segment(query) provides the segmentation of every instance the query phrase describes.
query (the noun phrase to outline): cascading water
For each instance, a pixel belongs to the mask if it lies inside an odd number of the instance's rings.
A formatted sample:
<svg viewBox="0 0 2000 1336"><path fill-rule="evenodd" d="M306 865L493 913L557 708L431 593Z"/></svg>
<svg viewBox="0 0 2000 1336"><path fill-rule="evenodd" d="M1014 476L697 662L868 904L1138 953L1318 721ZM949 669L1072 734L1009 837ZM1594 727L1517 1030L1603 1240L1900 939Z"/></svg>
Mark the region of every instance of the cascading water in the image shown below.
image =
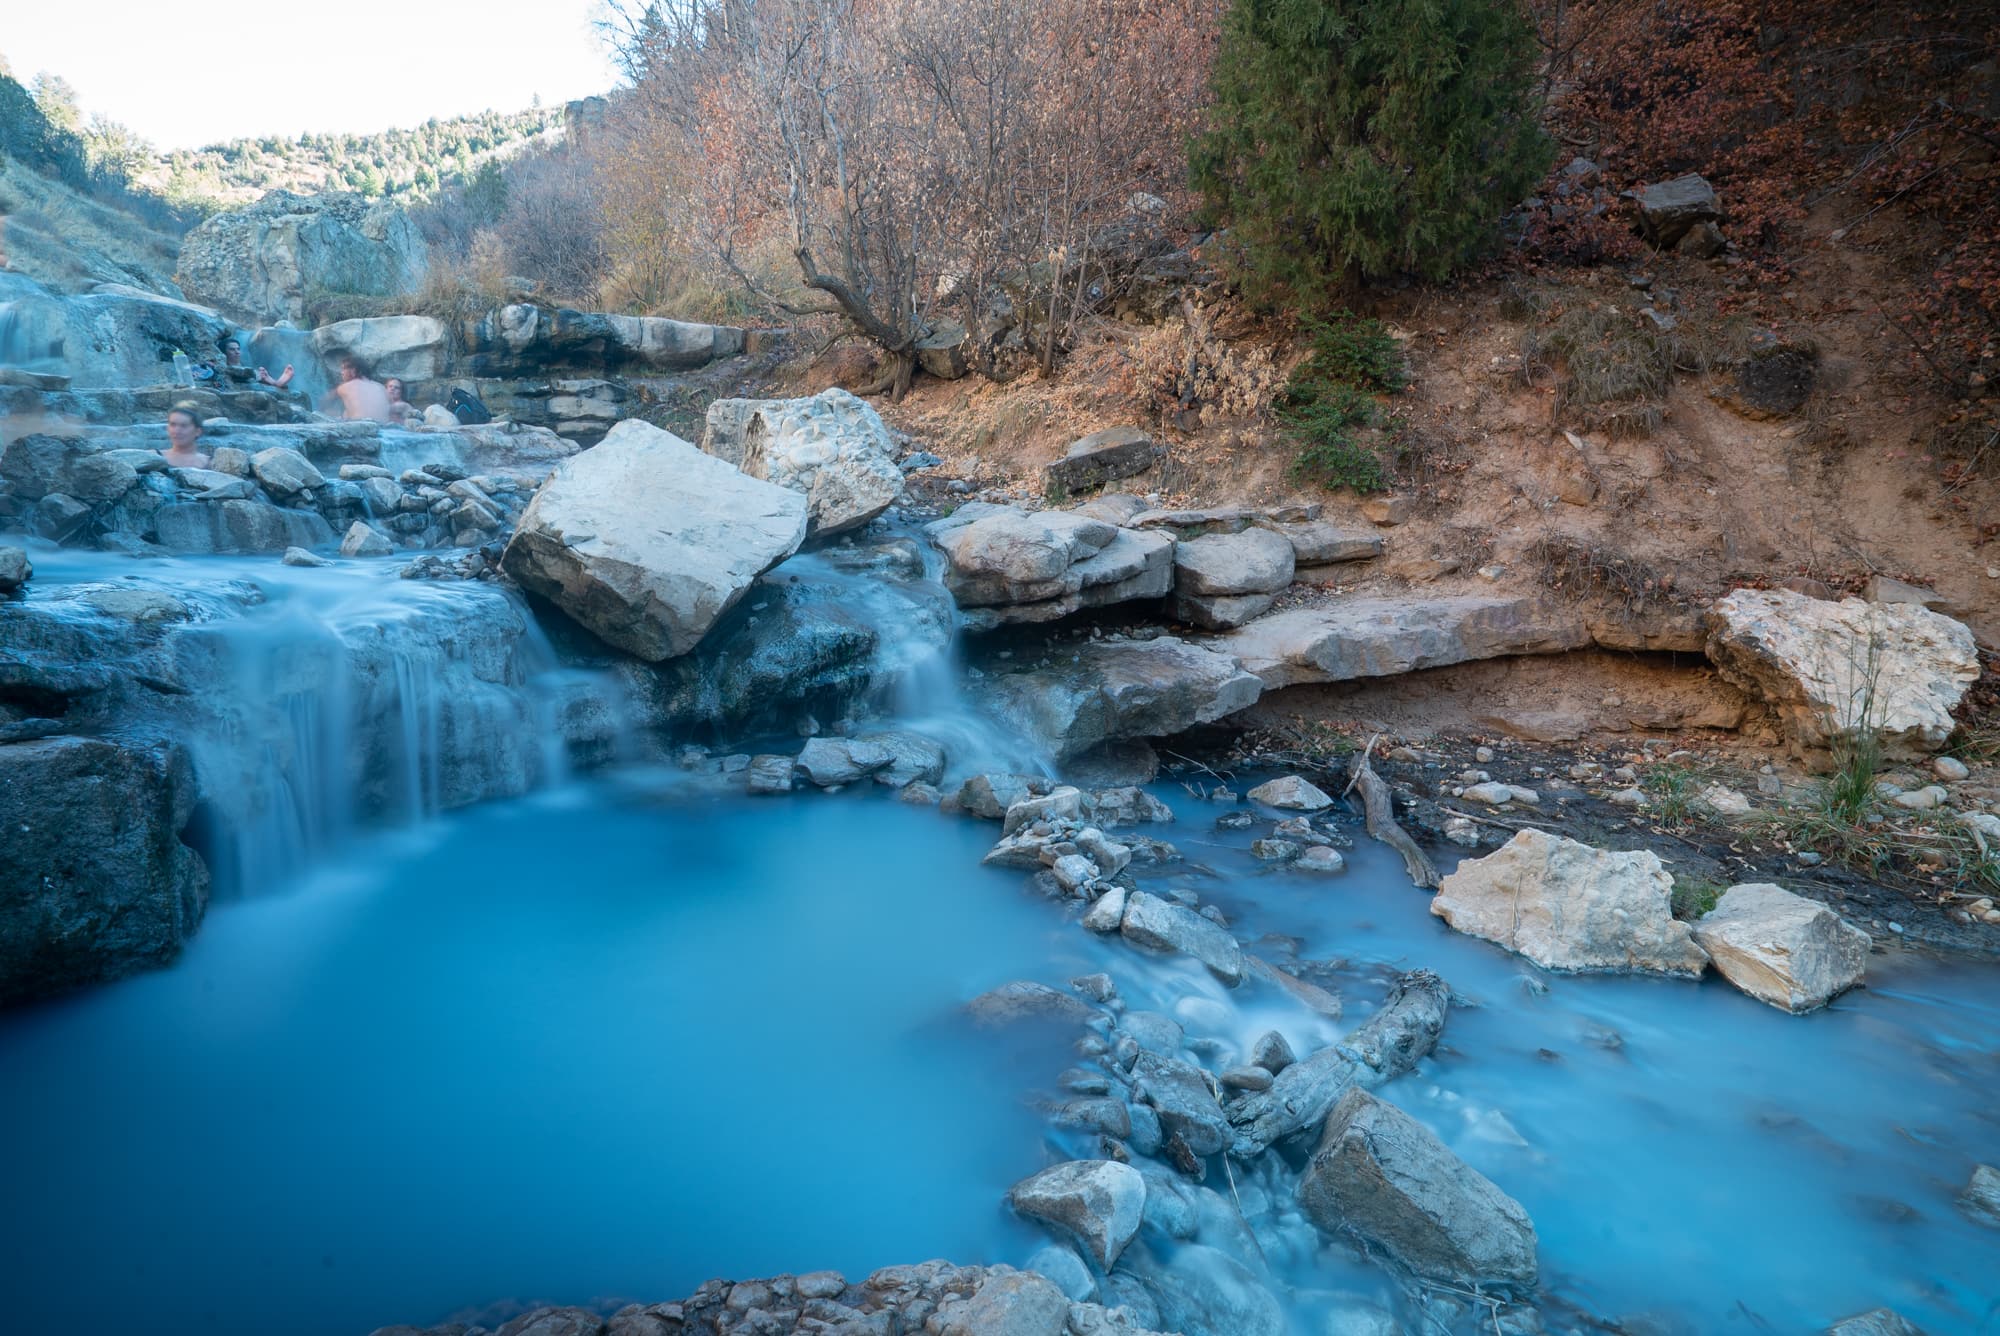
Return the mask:
<svg viewBox="0 0 2000 1336"><path fill-rule="evenodd" d="M99 611L99 590L172 598L160 649L177 740L191 752L204 802L197 835L222 897L274 889L316 863L364 824L403 825L481 799L519 794L567 777L567 750L557 711L584 698L607 705L617 692L605 675L564 669L518 597L487 584L399 581L391 568L371 565L296 570L267 561L216 559L155 561L133 576L129 562L50 549L41 554L29 608L51 618L89 619L103 635L116 637L122 628Z"/></svg>

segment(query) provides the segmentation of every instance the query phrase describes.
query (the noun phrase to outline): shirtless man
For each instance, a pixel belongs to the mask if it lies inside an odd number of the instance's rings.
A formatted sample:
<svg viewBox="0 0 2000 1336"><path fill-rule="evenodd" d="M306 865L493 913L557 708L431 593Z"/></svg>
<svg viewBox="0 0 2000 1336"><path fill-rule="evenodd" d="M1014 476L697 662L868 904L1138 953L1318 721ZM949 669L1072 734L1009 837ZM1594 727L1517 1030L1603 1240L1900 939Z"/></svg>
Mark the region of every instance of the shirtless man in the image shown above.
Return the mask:
<svg viewBox="0 0 2000 1336"><path fill-rule="evenodd" d="M341 382L333 391L343 406L343 417L349 420L372 420L393 424L399 423L400 419L393 408L384 386L367 375L361 365L353 357L343 358L340 366Z"/></svg>

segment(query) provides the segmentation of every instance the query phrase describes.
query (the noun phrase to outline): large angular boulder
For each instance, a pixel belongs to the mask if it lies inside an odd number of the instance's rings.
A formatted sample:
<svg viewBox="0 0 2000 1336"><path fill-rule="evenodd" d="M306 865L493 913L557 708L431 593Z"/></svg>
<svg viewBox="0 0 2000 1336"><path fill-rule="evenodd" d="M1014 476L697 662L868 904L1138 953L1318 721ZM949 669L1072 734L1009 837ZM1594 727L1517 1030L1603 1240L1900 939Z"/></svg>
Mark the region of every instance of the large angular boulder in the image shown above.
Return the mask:
<svg viewBox="0 0 2000 1336"><path fill-rule="evenodd" d="M1722 215L1716 191L1705 178L1693 173L1666 181L1647 185L1628 193L1636 203L1640 233L1652 244L1663 250L1671 250L1699 223L1713 222Z"/></svg>
<svg viewBox="0 0 2000 1336"><path fill-rule="evenodd" d="M1887 756L1909 758L1942 748L1956 724L1951 713L1981 672L1973 635L1964 624L1914 603L1870 603L1854 598L1830 602L1785 589L1736 589L1708 611L1706 652L1721 676L1772 707L1795 754L1813 761L1843 738L1872 732Z"/></svg>
<svg viewBox="0 0 2000 1336"><path fill-rule="evenodd" d="M990 630L1000 625L1041 623L1067 616L1083 609L1164 596L1172 589L1174 541L1169 534L1124 529L1085 511L1029 511L974 502L926 529L946 559L945 583L964 612L967 630Z"/></svg>
<svg viewBox="0 0 2000 1336"><path fill-rule="evenodd" d="M400 207L343 192L303 196L275 189L250 206L214 215L188 234L182 244L176 278L191 297L258 324L303 319L308 292L393 296L416 290L428 271L427 247L414 224Z"/></svg>
<svg viewBox="0 0 2000 1336"><path fill-rule="evenodd" d="M1269 688L1389 676L1479 659L1574 650L1590 643L1589 631L1574 613L1526 597L1461 596L1438 599L1354 599L1262 616L1227 635L1205 642L1215 649L1235 656Z"/></svg>
<svg viewBox="0 0 2000 1336"><path fill-rule="evenodd" d="M1519 1203L1457 1157L1424 1126L1399 1109L1367 1091L1355 1087L1344 1094L1328 1116L1320 1142L1299 1184L1298 1199L1307 1217L1325 1233L1351 1235L1390 1257L1420 1279L1490 1292L1531 1293L1537 1284L1536 1235L1531 1219Z"/></svg>
<svg viewBox="0 0 2000 1336"><path fill-rule="evenodd" d="M1698 977L1709 959L1692 937L1688 925L1671 917L1672 878L1651 851L1610 852L1529 828L1484 858L1466 860L1441 881L1430 910L1457 930L1493 941L1550 969L1579 972L1642 972Z"/></svg>
<svg viewBox="0 0 2000 1336"><path fill-rule="evenodd" d="M1065 761L1115 739L1169 736L1226 717L1255 703L1262 686L1230 657L1170 636L1149 640L1095 641L1082 645L1048 666L986 671L972 686L974 699L984 709L1042 747L1054 760Z"/></svg>
<svg viewBox="0 0 2000 1336"><path fill-rule="evenodd" d="M747 474L799 492L807 498L809 532L823 537L856 528L879 516L903 495L903 474L894 461L896 447L878 413L858 397L836 387L809 398L765 401L749 414L744 424L739 467Z"/></svg>
<svg viewBox="0 0 2000 1336"><path fill-rule="evenodd" d="M1008 1201L1018 1213L1051 1226L1075 1239L1102 1271L1109 1271L1142 1223L1147 1187L1139 1171L1127 1164L1105 1160L1084 1160L1055 1165L1019 1182L1009 1192Z"/></svg>
<svg viewBox="0 0 2000 1336"><path fill-rule="evenodd" d="M1078 492L1142 472L1153 463L1156 453L1152 438L1143 430L1132 427L1114 427L1094 432L1075 441L1062 458L1047 465L1045 471L1049 486L1064 492Z"/></svg>
<svg viewBox="0 0 2000 1336"><path fill-rule="evenodd" d="M1294 577L1295 553L1291 541L1270 529L1254 527L1234 533L1208 534L1181 541L1175 551L1175 619L1208 629L1224 630L1237 627L1267 612Z"/></svg>
<svg viewBox="0 0 2000 1336"><path fill-rule="evenodd" d="M199 924L207 903L209 876L200 858L179 839L195 807L195 782L188 758L176 749L144 750L94 738L66 736L0 745L0 947L0 1006L170 961Z"/></svg>
<svg viewBox="0 0 2000 1336"><path fill-rule="evenodd" d="M1771 1005L1797 1013L1814 1010L1862 980L1872 943L1868 934L1846 923L1830 908L1765 882L1731 886L1693 927L1692 937L1709 955L1718 972L1744 992Z"/></svg>
<svg viewBox="0 0 2000 1336"><path fill-rule="evenodd" d="M427 380L445 374L448 358L447 331L441 320L413 314L337 321L312 330L309 346L333 381L341 358L355 357L378 381L393 376L408 380Z"/></svg>
<svg viewBox="0 0 2000 1336"><path fill-rule="evenodd" d="M796 492L748 476L675 436L639 420L627 420L612 430L601 444L561 464L535 494L503 556L503 566L526 590L548 599L605 641L650 662L666 660L691 650L763 573L796 551L806 534L806 500Z"/></svg>

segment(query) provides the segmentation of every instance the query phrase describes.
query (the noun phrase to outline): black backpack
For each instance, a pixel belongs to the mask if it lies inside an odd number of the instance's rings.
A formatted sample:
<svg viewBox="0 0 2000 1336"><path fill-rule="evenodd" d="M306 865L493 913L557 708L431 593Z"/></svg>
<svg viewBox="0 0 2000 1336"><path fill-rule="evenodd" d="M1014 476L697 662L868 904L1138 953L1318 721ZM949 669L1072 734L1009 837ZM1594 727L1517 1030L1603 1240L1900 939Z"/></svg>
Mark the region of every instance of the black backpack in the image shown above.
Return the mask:
<svg viewBox="0 0 2000 1336"><path fill-rule="evenodd" d="M478 425L491 423L494 417L481 400L462 389L453 389L449 397L448 408L463 425Z"/></svg>

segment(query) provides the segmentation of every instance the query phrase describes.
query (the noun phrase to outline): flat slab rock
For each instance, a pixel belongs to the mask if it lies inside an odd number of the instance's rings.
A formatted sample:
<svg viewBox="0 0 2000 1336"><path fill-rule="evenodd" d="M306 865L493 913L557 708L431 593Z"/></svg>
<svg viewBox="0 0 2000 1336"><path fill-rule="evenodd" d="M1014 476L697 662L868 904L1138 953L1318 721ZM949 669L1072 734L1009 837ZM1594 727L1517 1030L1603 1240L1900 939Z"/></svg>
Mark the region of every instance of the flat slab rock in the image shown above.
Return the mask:
<svg viewBox="0 0 2000 1336"><path fill-rule="evenodd" d="M1202 641L1211 649L1234 656L1270 690L1288 686L1390 676L1467 661L1520 654L1555 653L1581 648L1591 642L1588 630L1576 615L1525 597L1464 596L1429 600L1387 599L1350 599L1262 616L1235 631Z"/></svg>
<svg viewBox="0 0 2000 1336"><path fill-rule="evenodd" d="M1686 924L1671 917L1672 878L1651 851L1610 852L1532 829L1522 831L1491 855L1465 861L1441 881L1430 910L1458 931L1493 941L1548 968L1561 971L1656 973L1698 978L1709 960Z"/></svg>
<svg viewBox="0 0 2000 1336"><path fill-rule="evenodd" d="M599 445L560 464L531 501L503 558L503 567L526 589L548 599L604 641L652 663L684 654L745 594L757 577L796 551L806 534L808 501L798 492L750 477L656 426L634 419L617 424Z"/></svg>
<svg viewBox="0 0 2000 1336"><path fill-rule="evenodd" d="M1766 1003L1796 1013L1815 1010L1863 979L1872 942L1868 934L1846 923L1831 908L1767 883L1750 883L1730 887L1693 927L1693 939L1708 953L1718 972L1741 990Z"/></svg>

